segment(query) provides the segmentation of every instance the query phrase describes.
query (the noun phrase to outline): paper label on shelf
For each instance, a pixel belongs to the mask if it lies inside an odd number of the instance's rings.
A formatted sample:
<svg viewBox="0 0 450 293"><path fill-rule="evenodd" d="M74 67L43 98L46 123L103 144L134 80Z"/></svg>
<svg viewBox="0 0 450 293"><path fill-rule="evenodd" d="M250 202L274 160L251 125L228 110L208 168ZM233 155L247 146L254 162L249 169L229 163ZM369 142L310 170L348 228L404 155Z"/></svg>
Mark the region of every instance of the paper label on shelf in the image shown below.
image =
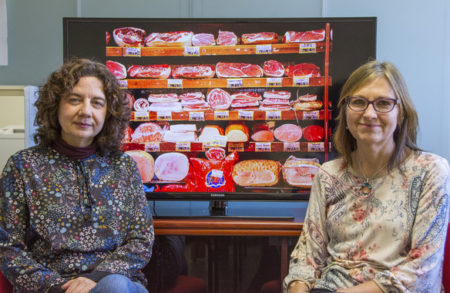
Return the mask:
<svg viewBox="0 0 450 293"><path fill-rule="evenodd" d="M244 143L242 142L229 142L228 145L228 151L231 152L235 151L238 152L243 152L244 150Z"/></svg>
<svg viewBox="0 0 450 293"><path fill-rule="evenodd" d="M238 118L244 120L253 120L253 118L254 112L252 111L242 110L238 110Z"/></svg>
<svg viewBox="0 0 450 293"><path fill-rule="evenodd" d="M232 78L234 79L227 79L227 86L230 88L234 88L243 87L243 81L242 79L238 79Z"/></svg>
<svg viewBox="0 0 450 293"><path fill-rule="evenodd" d="M213 147L226 147L227 143L227 136L221 135L215 135L210 143L210 146Z"/></svg>
<svg viewBox="0 0 450 293"><path fill-rule="evenodd" d="M149 118L149 112L145 111L135 111L134 114L134 118L137 120L148 120Z"/></svg>
<svg viewBox="0 0 450 293"><path fill-rule="evenodd" d="M258 152L270 152L271 150L271 143L269 142L255 142L255 151Z"/></svg>
<svg viewBox="0 0 450 293"><path fill-rule="evenodd" d="M224 109L224 111L218 110L219 111L214 111L214 119L217 120L224 120L229 119L229 111L225 111Z"/></svg>
<svg viewBox="0 0 450 293"><path fill-rule="evenodd" d="M187 46L185 47L184 48L184 55L187 56L200 56L200 47L196 46Z"/></svg>
<svg viewBox="0 0 450 293"><path fill-rule="evenodd" d="M129 88L128 87L128 80L118 80L118 81L120 88L125 89Z"/></svg>
<svg viewBox="0 0 450 293"><path fill-rule="evenodd" d="M300 43L299 48L299 52L300 54L305 53L316 53L316 43Z"/></svg>
<svg viewBox="0 0 450 293"><path fill-rule="evenodd" d="M145 144L145 151L150 152L160 152L160 143L158 142L149 142Z"/></svg>
<svg viewBox="0 0 450 293"><path fill-rule="evenodd" d="M319 118L319 111L306 111L304 112L303 113L303 119L306 120L318 120Z"/></svg>
<svg viewBox="0 0 450 293"><path fill-rule="evenodd" d="M283 144L283 148L285 152L293 152L300 151L300 143L298 142L284 142Z"/></svg>
<svg viewBox="0 0 450 293"><path fill-rule="evenodd" d="M189 121L203 121L205 120L204 116L204 112L189 112Z"/></svg>
<svg viewBox="0 0 450 293"><path fill-rule="evenodd" d="M124 50L125 48L124 56L127 57L141 57L141 48L139 47L125 47Z"/></svg>
<svg viewBox="0 0 450 293"><path fill-rule="evenodd" d="M271 44L268 44L264 45L256 45L256 53L259 54L271 54L272 52L272 46Z"/></svg>
<svg viewBox="0 0 450 293"><path fill-rule="evenodd" d="M308 152L323 152L324 150L324 143L322 142L309 142L308 145Z"/></svg>
<svg viewBox="0 0 450 293"><path fill-rule="evenodd" d="M272 78L266 78L266 86L269 87L280 87L282 86L282 82L283 78L276 78L270 77Z"/></svg>
<svg viewBox="0 0 450 293"><path fill-rule="evenodd" d="M167 82L167 87L170 88L183 88L183 79L168 79Z"/></svg>
<svg viewBox="0 0 450 293"><path fill-rule="evenodd" d="M176 146L175 147L176 151L181 152L189 152L191 149L191 143L189 142L176 142Z"/></svg>
<svg viewBox="0 0 450 293"><path fill-rule="evenodd" d="M172 120L172 112L168 111L158 111L157 114L157 120Z"/></svg>
<svg viewBox="0 0 450 293"><path fill-rule="evenodd" d="M266 120L281 120L282 115L281 111L277 110L266 110L265 115L266 113Z"/></svg>
<svg viewBox="0 0 450 293"><path fill-rule="evenodd" d="M293 79L293 86L303 86L305 87L309 86L309 77L301 76L294 76Z"/></svg>

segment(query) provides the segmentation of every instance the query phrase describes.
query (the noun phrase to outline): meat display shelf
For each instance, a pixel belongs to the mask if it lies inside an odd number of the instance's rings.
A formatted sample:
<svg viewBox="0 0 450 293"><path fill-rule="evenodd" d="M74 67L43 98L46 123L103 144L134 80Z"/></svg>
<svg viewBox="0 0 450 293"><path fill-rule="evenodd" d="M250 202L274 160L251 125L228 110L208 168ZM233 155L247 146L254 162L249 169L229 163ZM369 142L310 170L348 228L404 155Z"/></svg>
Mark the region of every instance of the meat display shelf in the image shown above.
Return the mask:
<svg viewBox="0 0 450 293"><path fill-rule="evenodd" d="M226 149L230 152L234 151L239 152L286 152L290 153L297 152L302 152L306 153L315 152L325 152L325 142L227 142ZM148 152L183 152L187 153L192 152L206 152L209 148L214 147L209 144L200 142L149 142L145 143L123 143L123 151L132 150L144 150ZM329 150L331 147L331 142L329 145Z"/></svg>
<svg viewBox="0 0 450 293"><path fill-rule="evenodd" d="M305 43L290 43L286 44L282 43L272 44L248 45L222 46L202 46L170 47L116 47L110 46L106 47L106 57L143 57L166 56L204 56L227 55L244 55L267 54L291 54L295 53L304 54L316 53L325 51L326 42L309 42Z"/></svg>
<svg viewBox="0 0 450 293"><path fill-rule="evenodd" d="M249 120L261 120L265 121L269 120L325 120L325 110L305 111L296 111L292 110L276 111L268 111L256 110L252 111L246 110L236 110L232 111L224 110L215 111L209 110L208 111L174 112L131 112L131 121L139 122L154 121L190 121L197 122L201 121L238 120L244 121ZM327 119L331 120L331 115L329 115Z"/></svg>
<svg viewBox="0 0 450 293"><path fill-rule="evenodd" d="M326 86L330 86L332 81L330 75L328 78L328 83L326 83L325 77L313 77L311 78L298 76L293 78L289 77L271 78L224 78L202 79L124 79L119 81L122 89L149 89L153 88L164 89L204 88L259 88L263 87L267 88L282 87L303 87Z"/></svg>

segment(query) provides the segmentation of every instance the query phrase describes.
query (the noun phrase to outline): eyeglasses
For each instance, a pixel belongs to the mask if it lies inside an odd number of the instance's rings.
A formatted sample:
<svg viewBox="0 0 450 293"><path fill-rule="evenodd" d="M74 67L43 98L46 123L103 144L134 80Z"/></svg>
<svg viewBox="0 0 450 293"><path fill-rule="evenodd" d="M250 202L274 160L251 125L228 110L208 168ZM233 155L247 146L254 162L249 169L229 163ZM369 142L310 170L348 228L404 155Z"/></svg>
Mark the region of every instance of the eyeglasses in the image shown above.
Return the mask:
<svg viewBox="0 0 450 293"><path fill-rule="evenodd" d="M374 110L380 113L387 113L393 110L393 109L398 102L396 99L386 98L378 98L372 101L370 101L366 98L362 97L347 97L346 100L348 107L352 110L356 112L362 112L366 110L368 108L369 104L372 104Z"/></svg>

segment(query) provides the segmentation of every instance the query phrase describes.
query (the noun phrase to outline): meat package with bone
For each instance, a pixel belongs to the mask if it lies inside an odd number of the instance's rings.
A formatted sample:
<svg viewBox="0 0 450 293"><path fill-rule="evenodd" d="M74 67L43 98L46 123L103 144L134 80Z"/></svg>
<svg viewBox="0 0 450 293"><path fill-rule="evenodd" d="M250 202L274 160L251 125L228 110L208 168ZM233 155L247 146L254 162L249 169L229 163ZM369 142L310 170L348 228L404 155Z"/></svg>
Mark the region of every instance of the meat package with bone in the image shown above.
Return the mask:
<svg viewBox="0 0 450 293"><path fill-rule="evenodd" d="M117 28L113 30L113 36L114 40L118 46L123 47L143 47L144 45L144 38L146 34L145 30L139 28L131 27L124 27L120 28Z"/></svg>
<svg viewBox="0 0 450 293"><path fill-rule="evenodd" d="M283 178L285 182L292 186L306 188L310 188L312 185L313 179L320 167L319 160L316 158L311 159L309 158L298 158L294 156L290 156L283 165L282 170Z"/></svg>
<svg viewBox="0 0 450 293"><path fill-rule="evenodd" d="M127 77L127 72L126 67L122 64L121 63L109 60L107 60L106 63L106 65L109 71L118 79L123 79Z"/></svg>
<svg viewBox="0 0 450 293"><path fill-rule="evenodd" d="M285 67L284 66L281 62L274 60L268 60L264 62L263 67L263 71L266 76L273 77L280 77L284 76L285 71Z"/></svg>
<svg viewBox="0 0 450 293"><path fill-rule="evenodd" d="M230 107L232 100L231 95L226 91L220 88L215 88L211 90L210 90L207 95L207 101L210 107L214 110L226 110Z"/></svg>

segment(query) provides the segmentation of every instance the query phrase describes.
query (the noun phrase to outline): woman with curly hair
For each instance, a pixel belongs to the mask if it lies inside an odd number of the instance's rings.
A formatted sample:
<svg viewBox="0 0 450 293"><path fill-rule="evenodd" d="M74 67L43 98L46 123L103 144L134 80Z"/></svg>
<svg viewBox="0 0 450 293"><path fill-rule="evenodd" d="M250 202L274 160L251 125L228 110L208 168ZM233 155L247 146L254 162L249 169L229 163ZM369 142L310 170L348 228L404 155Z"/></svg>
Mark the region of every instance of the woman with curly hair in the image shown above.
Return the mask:
<svg viewBox="0 0 450 293"><path fill-rule="evenodd" d="M146 280L142 270L149 261L154 237L152 219L139 173L134 160L120 150L120 144L129 119L130 111L128 102L116 79L104 65L87 59L77 59L65 64L51 75L41 90L36 104L37 110L36 122L38 129L34 138L37 145L18 152L9 159L3 171L0 182L0 268L17 292L146 292Z"/></svg>

